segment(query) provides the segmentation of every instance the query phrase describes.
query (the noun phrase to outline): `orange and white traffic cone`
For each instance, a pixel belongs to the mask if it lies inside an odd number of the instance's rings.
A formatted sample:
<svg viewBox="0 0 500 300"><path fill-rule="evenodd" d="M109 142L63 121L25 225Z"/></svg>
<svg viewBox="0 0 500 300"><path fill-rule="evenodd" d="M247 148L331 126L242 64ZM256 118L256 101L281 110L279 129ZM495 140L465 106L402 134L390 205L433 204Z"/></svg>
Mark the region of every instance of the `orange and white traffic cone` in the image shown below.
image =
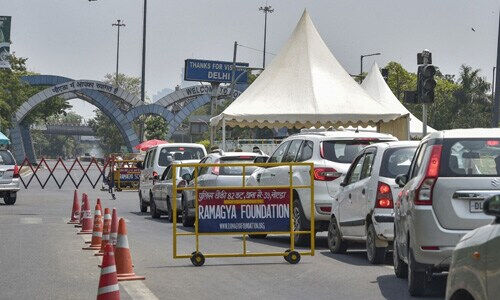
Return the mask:
<svg viewBox="0 0 500 300"><path fill-rule="evenodd" d="M118 281L140 280L144 280L146 278L142 276L136 276L132 263L132 260L128 242L126 224L124 219L120 217L118 229L117 243L115 249L115 256L117 269Z"/></svg>
<svg viewBox="0 0 500 300"><path fill-rule="evenodd" d="M71 218L69 222L66 224L79 224L80 216L80 205L78 199L78 193L76 189L74 192L72 211L71 214Z"/></svg>
<svg viewBox="0 0 500 300"><path fill-rule="evenodd" d="M97 199L96 205L98 205L101 212L101 215L104 216L101 202L100 198L97 198Z"/></svg>
<svg viewBox="0 0 500 300"><path fill-rule="evenodd" d="M83 216L82 209L83 211L83 207L86 197L87 199L87 195L86 193L82 193L81 209L79 217L79 223L75 225L75 227L80 228L82 227Z"/></svg>
<svg viewBox="0 0 500 300"><path fill-rule="evenodd" d="M76 234L92 234L93 232L93 221L89 203L87 196L86 198L85 196L84 203L82 210L83 217L82 222L82 227L81 231Z"/></svg>
<svg viewBox="0 0 500 300"><path fill-rule="evenodd" d="M82 248L84 250L99 250L101 247L103 231L103 226L102 217L100 213L100 211L97 205L96 204L94 215L94 220L92 237L90 246Z"/></svg>
<svg viewBox="0 0 500 300"><path fill-rule="evenodd" d="M103 258L103 267L101 268L101 272L97 294L97 300L119 300L120 298L119 287L117 277L117 271L115 263L114 252L113 254L112 246L108 244L105 248L105 252Z"/></svg>
<svg viewBox="0 0 500 300"><path fill-rule="evenodd" d="M110 236L110 243L113 247L113 250L117 242L118 223L117 211L116 208L113 208L112 213L111 225Z"/></svg>
<svg viewBox="0 0 500 300"><path fill-rule="evenodd" d="M111 216L109 208L105 208L104 215L104 219L103 232L100 250L98 253L95 253L95 256L102 256L104 253L105 246L109 243L110 235L111 220Z"/></svg>

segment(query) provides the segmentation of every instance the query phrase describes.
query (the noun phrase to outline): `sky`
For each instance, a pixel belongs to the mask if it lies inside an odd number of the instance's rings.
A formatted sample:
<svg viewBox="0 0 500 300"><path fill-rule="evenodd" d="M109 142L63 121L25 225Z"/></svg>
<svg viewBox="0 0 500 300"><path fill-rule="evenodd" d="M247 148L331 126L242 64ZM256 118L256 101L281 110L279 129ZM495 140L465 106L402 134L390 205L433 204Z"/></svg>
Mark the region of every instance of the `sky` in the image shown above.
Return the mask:
<svg viewBox="0 0 500 300"><path fill-rule="evenodd" d="M271 0L267 1L251 0L149 0L147 10L146 94L151 98L161 90L181 84L181 70L186 58L223 60L232 61L234 42L256 49L262 49L264 18L258 7L268 4L275 10L268 17L267 52L277 53L289 37L306 7L319 32L334 55L349 73L358 75L360 68L360 55L377 52L382 55L364 59L364 71L375 61L382 67L390 61L400 62L408 71L416 72L416 53L428 48L433 54L433 62L444 74L458 74L461 65L465 63L481 70L490 82L496 59L500 0L366 0L362 1L342 0ZM103 80L105 73L114 73L116 65L116 27L111 26L118 18L125 21L120 33L120 73L140 77L141 71L143 0L99 0L92 2L85 0L0 0L0 15L12 15L11 50L19 56L28 58L28 69L39 73L64 76L75 79ZM257 67L262 66L262 53L248 48L238 48L238 60ZM88 118L92 116L93 106L73 100L74 110ZM266 63L272 63L273 55L268 53Z"/></svg>

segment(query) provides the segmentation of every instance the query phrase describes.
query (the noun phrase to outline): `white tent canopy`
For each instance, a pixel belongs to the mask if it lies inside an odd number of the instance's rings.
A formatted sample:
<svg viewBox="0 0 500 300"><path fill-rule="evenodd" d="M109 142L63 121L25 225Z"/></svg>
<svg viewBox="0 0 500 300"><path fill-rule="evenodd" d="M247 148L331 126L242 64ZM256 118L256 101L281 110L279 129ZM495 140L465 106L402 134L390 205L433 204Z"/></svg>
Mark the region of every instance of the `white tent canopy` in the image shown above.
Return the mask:
<svg viewBox="0 0 500 300"><path fill-rule="evenodd" d="M370 71L363 81L361 85L371 97L384 106L400 112L402 114L409 114L410 122L409 128L411 137L422 137L423 133L423 125L421 121L408 111L402 103L395 96L381 74L377 63L374 63ZM428 133L436 130L428 126L427 131Z"/></svg>
<svg viewBox="0 0 500 300"><path fill-rule="evenodd" d="M335 126L375 126L382 122L389 122L404 115L400 111L381 105L369 96L363 88L351 78L332 54L320 36L306 11L305 10L290 38L269 66L260 75L251 86L219 115L211 118L211 125L216 126L222 122L223 126L262 127L294 127L301 128L306 127Z"/></svg>

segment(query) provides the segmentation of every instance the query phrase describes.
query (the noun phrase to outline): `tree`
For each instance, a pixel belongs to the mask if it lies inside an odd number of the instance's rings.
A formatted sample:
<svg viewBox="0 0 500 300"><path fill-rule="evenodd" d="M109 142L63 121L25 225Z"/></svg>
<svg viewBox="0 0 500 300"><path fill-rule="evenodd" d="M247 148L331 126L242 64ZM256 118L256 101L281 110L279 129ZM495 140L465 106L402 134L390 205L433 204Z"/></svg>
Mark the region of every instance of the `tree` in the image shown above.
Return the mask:
<svg viewBox="0 0 500 300"><path fill-rule="evenodd" d="M145 127L145 136L147 140L156 139L162 140L165 139L168 132L168 129L167 124L163 117L159 116L147 116L145 122L144 121Z"/></svg>
<svg viewBox="0 0 500 300"><path fill-rule="evenodd" d="M21 80L22 76L35 74L27 71L26 63L28 59L24 58L18 57L13 54L10 58L11 69L0 69L0 126L2 130L12 127L11 119L17 109L30 97L47 87L33 87ZM63 111L71 107L64 99L58 97L54 97L36 106L38 107L27 115L23 121L26 124L31 124L39 120L47 120L48 117L58 114L62 114Z"/></svg>

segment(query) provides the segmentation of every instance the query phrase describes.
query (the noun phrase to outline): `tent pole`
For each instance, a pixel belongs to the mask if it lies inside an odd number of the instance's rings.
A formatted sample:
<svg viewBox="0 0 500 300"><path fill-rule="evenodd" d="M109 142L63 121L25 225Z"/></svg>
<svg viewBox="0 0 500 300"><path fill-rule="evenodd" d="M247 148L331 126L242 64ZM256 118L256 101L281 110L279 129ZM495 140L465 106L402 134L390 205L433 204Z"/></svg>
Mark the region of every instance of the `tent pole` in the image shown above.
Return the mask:
<svg viewBox="0 0 500 300"><path fill-rule="evenodd" d="M222 122L222 150L225 151L226 151L226 127L225 120L223 117Z"/></svg>

